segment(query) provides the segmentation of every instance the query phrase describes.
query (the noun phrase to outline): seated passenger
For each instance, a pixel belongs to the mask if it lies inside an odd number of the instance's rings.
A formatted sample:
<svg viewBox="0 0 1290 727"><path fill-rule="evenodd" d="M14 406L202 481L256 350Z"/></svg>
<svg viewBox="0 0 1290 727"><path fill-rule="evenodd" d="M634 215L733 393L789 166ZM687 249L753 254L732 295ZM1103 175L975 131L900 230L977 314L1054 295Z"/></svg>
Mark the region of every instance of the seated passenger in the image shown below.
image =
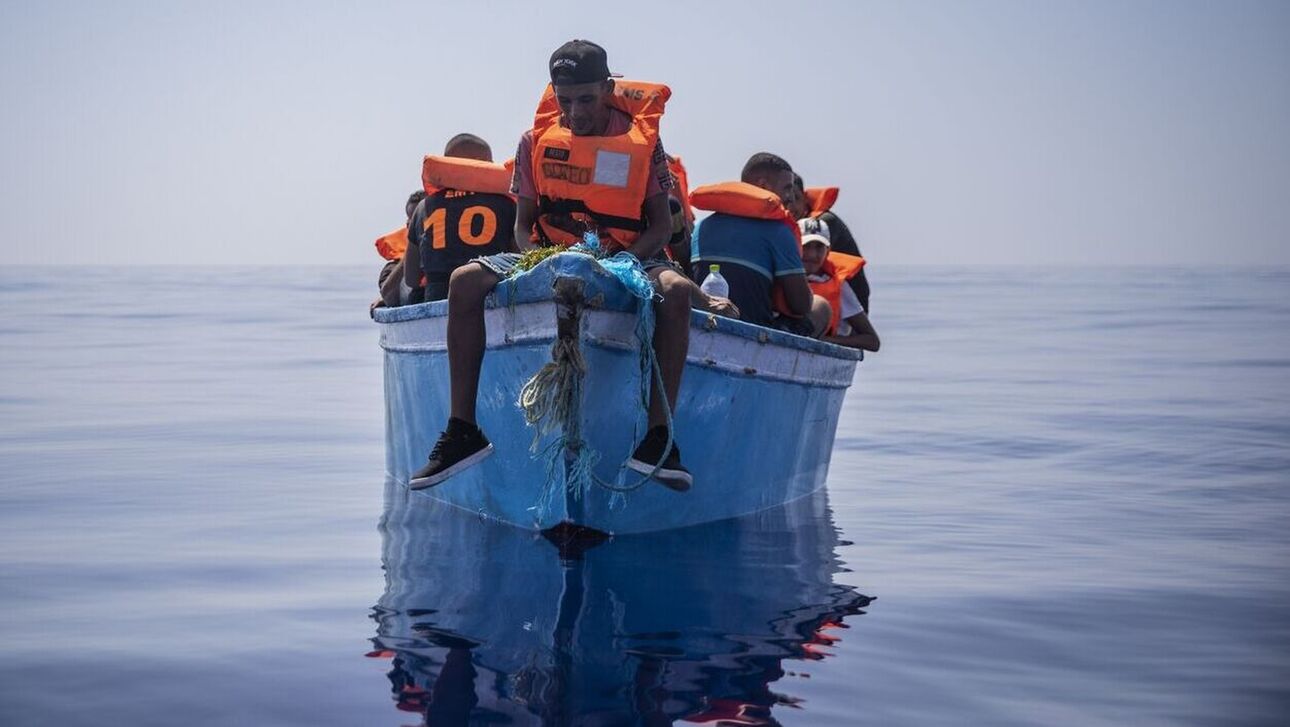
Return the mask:
<svg viewBox="0 0 1290 727"><path fill-rule="evenodd" d="M729 307L728 301L709 299L661 254L672 233L673 222L667 196L672 183L657 126L670 91L665 86L636 82L638 92L620 93L609 73L604 49L590 41L573 40L557 49L548 62L551 82L530 129L521 138L516 155L512 190L519 199L513 239L525 250L537 244L572 245L593 229L607 249L635 255L657 290L653 346L663 386L651 387L647 433L623 466L647 474L674 491L688 491L693 479L681 462L680 447L668 434L669 411L674 411L688 348L691 305L699 304L717 313ZM477 257L470 264L457 268L450 277L447 334L451 397L449 419L425 466L408 479L411 490L433 486L489 456L494 449L475 421L481 366L486 347L484 305L488 293L515 268L521 255L504 253ZM585 167L591 178L570 173ZM641 183L627 186L623 180L631 177Z"/></svg>
<svg viewBox="0 0 1290 727"><path fill-rule="evenodd" d="M388 260L378 275L378 288L381 296L370 304L369 313L380 307L393 307L420 301L415 289L403 290L404 273L403 260L407 244L407 233L406 227L378 238L376 244L379 253ZM408 198L405 204L406 219L410 221L416 207L426 195L423 190L416 190Z"/></svg>
<svg viewBox="0 0 1290 727"><path fill-rule="evenodd" d="M879 339L853 290L846 283L862 271L865 263L862 257L849 255L831 250L829 225L817 218L805 218L799 221L802 244L802 257L807 279L813 292L829 302L831 317L823 340L840 345L877 352L880 345Z"/></svg>
<svg viewBox="0 0 1290 727"><path fill-rule="evenodd" d="M441 188L425 198L417 207L409 221L409 244L403 271L405 283L410 286L424 278L425 284L424 301L445 300L448 296L449 282L452 271L479 256L515 251L514 233L516 203L505 194ZM463 133L452 137L445 146L444 157L493 162L491 148L478 136Z"/></svg>
<svg viewBox="0 0 1290 727"><path fill-rule="evenodd" d="M812 216L810 203L805 194L804 183L800 174L794 173L793 177L794 179L793 191L785 201L785 207L794 218L798 220Z"/></svg>
<svg viewBox="0 0 1290 727"><path fill-rule="evenodd" d="M692 238L692 261L697 283L708 275L710 265L717 265L730 286L730 299L739 310L744 321L810 337L819 337L826 330L829 318L827 302L812 293L806 278L798 243L796 224L782 204L784 198L792 199L793 171L785 160L770 153L757 153L750 158L742 171L740 183L729 183L699 188L691 195L694 206L715 211L696 226ZM763 200L769 210L761 217L743 210L745 197L754 205Z"/></svg>
<svg viewBox="0 0 1290 727"><path fill-rule="evenodd" d="M827 224L832 234L832 242L831 251L839 253L862 257L857 244L849 228L832 210L832 205L837 195L837 188L820 188L806 189L800 175L795 175L795 209L791 210L798 218L811 217L819 218ZM865 313L869 313L870 287L863 267L859 273L847 282L859 301ZM831 190L831 195L824 193Z"/></svg>

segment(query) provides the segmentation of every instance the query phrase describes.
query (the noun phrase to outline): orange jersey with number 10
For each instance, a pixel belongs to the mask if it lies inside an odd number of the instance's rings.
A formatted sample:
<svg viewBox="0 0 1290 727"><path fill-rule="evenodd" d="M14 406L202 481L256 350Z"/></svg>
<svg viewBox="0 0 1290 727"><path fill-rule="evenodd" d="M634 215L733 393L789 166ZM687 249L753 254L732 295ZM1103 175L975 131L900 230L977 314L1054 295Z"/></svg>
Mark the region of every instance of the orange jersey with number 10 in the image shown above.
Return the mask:
<svg viewBox="0 0 1290 727"><path fill-rule="evenodd" d="M509 165L461 158L429 155L423 161L422 180L428 196L413 218L412 227L421 226L417 236L421 266L426 275L445 276L474 257L512 250L516 203L507 195L510 173Z"/></svg>
<svg viewBox="0 0 1290 727"><path fill-rule="evenodd" d="M444 189L427 198L413 220L414 227L419 222L422 230L418 237L421 267L428 274L446 274L475 257L513 250L513 233L515 221L515 203L509 196L493 193L481 193Z"/></svg>

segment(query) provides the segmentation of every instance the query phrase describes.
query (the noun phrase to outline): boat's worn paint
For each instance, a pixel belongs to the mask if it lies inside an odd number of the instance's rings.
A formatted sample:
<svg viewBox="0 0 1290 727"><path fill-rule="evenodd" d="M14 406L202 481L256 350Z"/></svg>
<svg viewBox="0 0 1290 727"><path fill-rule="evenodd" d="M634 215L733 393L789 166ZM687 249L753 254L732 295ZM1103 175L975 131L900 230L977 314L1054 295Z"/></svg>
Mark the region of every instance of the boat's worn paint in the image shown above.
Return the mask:
<svg viewBox="0 0 1290 727"><path fill-rule="evenodd" d="M584 385L583 434L601 458L595 472L602 479L622 485L638 482L639 476L620 467L644 432L644 410L639 395L639 354L634 335L635 302L623 287L587 256L565 254L548 260L523 277L503 283L491 297L486 315L489 348L484 358L477 409L479 423L497 450L481 464L425 492L429 495L482 515L529 528L544 529L567 520L615 534L673 528L755 512L809 494L824 484L842 398L861 353L699 312L693 316L688 360L675 416L675 434L695 483L691 491L679 494L651 481L628 495L625 507L610 510L610 492L597 486L584 498L560 497L544 512L536 507L547 466L528 451L534 437L516 404L520 388L549 359L556 328L551 292L555 279L574 275L586 281L587 308L582 315L582 350L588 369ZM441 302L377 311L385 357L388 474L403 482L423 462L448 417L449 381L446 354L446 304Z"/></svg>

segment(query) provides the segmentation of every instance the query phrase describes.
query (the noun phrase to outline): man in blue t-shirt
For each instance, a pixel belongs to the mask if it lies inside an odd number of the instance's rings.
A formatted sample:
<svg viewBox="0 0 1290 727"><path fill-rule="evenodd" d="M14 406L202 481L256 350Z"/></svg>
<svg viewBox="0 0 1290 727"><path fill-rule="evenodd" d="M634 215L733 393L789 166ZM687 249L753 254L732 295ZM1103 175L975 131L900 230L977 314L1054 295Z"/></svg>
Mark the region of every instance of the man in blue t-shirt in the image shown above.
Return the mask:
<svg viewBox="0 0 1290 727"><path fill-rule="evenodd" d="M789 226L780 221L743 217L715 212L696 226L692 238L693 269L700 284L707 275L711 264L719 264L721 274L729 283L730 299L738 309L742 320L754 324L777 328L800 335L818 337L827 327L830 316L827 302L812 293L806 277L796 236ZM789 163L777 156L766 152L753 155L744 166L740 181L754 185L787 199L793 194L794 174ZM794 317L778 315L772 306L772 291L775 284L781 287L787 307Z"/></svg>

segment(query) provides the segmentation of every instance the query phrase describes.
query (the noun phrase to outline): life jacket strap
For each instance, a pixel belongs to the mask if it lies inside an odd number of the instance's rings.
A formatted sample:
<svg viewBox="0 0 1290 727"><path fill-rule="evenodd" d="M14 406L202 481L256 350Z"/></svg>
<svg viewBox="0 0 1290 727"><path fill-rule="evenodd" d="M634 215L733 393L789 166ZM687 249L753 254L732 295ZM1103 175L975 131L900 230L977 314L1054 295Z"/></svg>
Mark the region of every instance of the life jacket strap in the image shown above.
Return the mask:
<svg viewBox="0 0 1290 727"><path fill-rule="evenodd" d="M572 199L562 199L558 200L542 195L539 200L539 211L543 214L562 214L579 213L587 216L596 222L599 227L619 229L637 233L645 231L645 222L643 218L634 219L600 213L589 209L583 201Z"/></svg>
<svg viewBox="0 0 1290 727"><path fill-rule="evenodd" d="M551 240L544 227L542 221L537 221L534 225L534 230L538 239L538 243L540 247L550 247L557 246L555 242Z"/></svg>

